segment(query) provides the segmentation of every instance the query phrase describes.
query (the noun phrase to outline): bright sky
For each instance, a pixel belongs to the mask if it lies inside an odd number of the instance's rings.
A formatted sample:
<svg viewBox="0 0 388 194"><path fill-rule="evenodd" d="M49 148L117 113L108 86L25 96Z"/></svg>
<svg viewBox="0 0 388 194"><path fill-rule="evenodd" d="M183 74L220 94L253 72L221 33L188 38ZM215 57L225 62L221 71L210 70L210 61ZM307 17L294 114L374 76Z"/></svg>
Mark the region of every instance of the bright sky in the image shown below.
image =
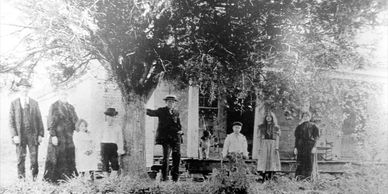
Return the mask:
<svg viewBox="0 0 388 194"><path fill-rule="evenodd" d="M19 41L17 36L14 36L14 32L18 30L19 28L10 25L15 24L19 24L18 17L18 11L14 8L8 3L8 0L1 0L0 3L0 55L4 54L12 50L16 45L18 41Z"/></svg>

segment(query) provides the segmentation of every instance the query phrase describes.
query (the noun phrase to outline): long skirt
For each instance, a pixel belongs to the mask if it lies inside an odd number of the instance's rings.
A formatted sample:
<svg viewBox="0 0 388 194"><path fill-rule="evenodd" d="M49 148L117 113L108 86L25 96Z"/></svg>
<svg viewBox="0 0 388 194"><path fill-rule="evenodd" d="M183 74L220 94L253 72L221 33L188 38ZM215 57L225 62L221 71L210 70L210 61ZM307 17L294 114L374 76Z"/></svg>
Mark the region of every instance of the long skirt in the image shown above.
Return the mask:
<svg viewBox="0 0 388 194"><path fill-rule="evenodd" d="M263 171L261 172L272 171L280 171L281 169L280 159L278 150L276 150L276 140L264 139L261 142L259 150L257 167L257 171Z"/></svg>
<svg viewBox="0 0 388 194"><path fill-rule="evenodd" d="M78 175L76 168L75 157L75 149L74 145L72 141L66 144L62 137L59 137L59 142L57 146L52 145L52 137L50 137L49 142L47 156L46 160L45 167L44 179L49 182L57 183L62 180L63 181Z"/></svg>
<svg viewBox="0 0 388 194"><path fill-rule="evenodd" d="M314 154L311 153L311 152L313 145L310 145L306 144L306 145L301 147L298 149L297 160L297 168L295 174L296 177L300 179L305 179L311 177L313 169L313 165L315 161Z"/></svg>

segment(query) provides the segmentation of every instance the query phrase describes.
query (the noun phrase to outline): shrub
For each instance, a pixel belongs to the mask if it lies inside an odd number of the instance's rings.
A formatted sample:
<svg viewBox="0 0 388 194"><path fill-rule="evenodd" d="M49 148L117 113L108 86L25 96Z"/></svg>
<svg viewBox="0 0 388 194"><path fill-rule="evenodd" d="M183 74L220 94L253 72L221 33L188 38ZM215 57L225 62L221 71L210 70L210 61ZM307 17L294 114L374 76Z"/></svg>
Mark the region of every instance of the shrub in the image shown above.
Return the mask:
<svg viewBox="0 0 388 194"><path fill-rule="evenodd" d="M210 179L211 187L211 193L239 193L243 194L248 193L248 189L250 185L255 179L252 173L252 169L246 164L241 154L232 154L228 156L228 162L224 165L218 170L214 170Z"/></svg>

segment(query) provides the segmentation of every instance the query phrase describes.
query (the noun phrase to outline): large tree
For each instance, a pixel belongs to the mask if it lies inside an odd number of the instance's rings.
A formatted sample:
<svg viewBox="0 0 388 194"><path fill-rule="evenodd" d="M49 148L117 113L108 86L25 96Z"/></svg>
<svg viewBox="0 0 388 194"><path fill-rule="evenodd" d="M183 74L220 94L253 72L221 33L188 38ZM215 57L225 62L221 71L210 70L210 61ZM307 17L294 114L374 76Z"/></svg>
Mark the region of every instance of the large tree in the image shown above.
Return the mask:
<svg viewBox="0 0 388 194"><path fill-rule="evenodd" d="M233 97L243 101L251 91L270 105L280 105L286 107L303 95L294 94L300 81L309 81L310 76L318 70L332 70L343 66L358 68L366 65L357 55L354 37L360 27L374 24L376 16L385 5L384 0L338 0L334 1L314 0L211 0L184 1L178 0L130 0L25 0L17 4L26 17L21 26L25 31L21 40L24 56L19 53L7 56L1 56L0 72L16 73L21 76L30 76L35 66L41 63L50 63L53 83L58 84L69 82L77 78L93 66L93 61L97 61L106 68L119 87L124 98L126 113L125 137L128 154L125 158L125 171L138 170L143 173L145 156L144 104L160 80L164 79L176 81L181 86L196 85L213 96L220 95Z"/></svg>

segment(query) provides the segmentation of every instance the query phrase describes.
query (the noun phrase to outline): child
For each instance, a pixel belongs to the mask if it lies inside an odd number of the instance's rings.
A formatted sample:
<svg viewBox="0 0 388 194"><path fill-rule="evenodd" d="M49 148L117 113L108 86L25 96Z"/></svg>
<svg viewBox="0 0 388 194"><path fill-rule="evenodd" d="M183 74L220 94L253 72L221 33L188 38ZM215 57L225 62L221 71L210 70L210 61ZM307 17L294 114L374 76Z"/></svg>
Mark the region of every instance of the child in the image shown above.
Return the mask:
<svg viewBox="0 0 388 194"><path fill-rule="evenodd" d="M240 122L234 122L232 127L234 132L228 135L227 136L225 140L222 154L224 159L225 158L231 154L235 154L240 155L241 153L243 157L247 159L248 157L248 153L247 148L248 146L246 138L243 134L240 133L242 127L242 123Z"/></svg>
<svg viewBox="0 0 388 194"><path fill-rule="evenodd" d="M97 168L97 158L95 148L95 143L93 139L93 137L91 133L88 129L88 123L83 119L79 119L77 123L76 124L76 133L74 133L74 140L76 155L76 167L80 175L90 177L91 180L94 180L94 172Z"/></svg>
<svg viewBox="0 0 388 194"><path fill-rule="evenodd" d="M112 170L110 175L114 177L118 176L119 164L119 160L118 156L124 154L124 149L123 136L121 126L117 121L117 117L118 113L114 108L108 108L104 113L106 116L107 121L106 124L102 130L100 139L101 145L102 170L105 177L107 177L111 166Z"/></svg>
<svg viewBox="0 0 388 194"><path fill-rule="evenodd" d="M281 132L279 127L277 121L275 114L271 112L268 112L265 117L261 125L259 125L259 130L260 132L258 138L258 142L260 142L260 145L258 154L257 169L260 173L263 178L262 181L271 180L275 173L276 172L281 170L281 166L279 154L279 141Z"/></svg>

